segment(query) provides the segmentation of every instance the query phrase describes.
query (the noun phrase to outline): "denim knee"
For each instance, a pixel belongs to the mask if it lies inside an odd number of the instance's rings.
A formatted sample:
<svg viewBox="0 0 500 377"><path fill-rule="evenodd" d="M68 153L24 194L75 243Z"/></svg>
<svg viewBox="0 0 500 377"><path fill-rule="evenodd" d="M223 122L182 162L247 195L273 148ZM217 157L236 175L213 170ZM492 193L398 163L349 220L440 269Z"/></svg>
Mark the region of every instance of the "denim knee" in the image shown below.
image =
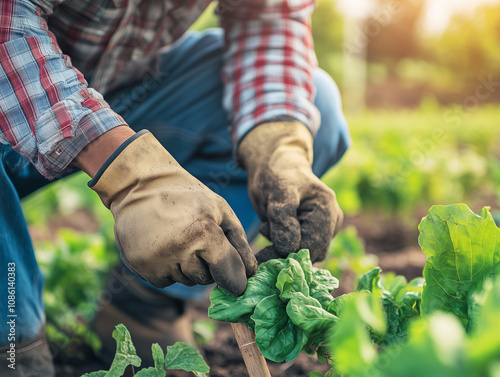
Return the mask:
<svg viewBox="0 0 500 377"><path fill-rule="evenodd" d="M321 126L314 140L314 152L313 171L318 176L322 176L325 172L339 161L350 145L351 141L349 129L343 113L340 93L338 87L332 78L324 71L318 68L313 72L313 80L316 87L316 92L315 105L319 109L321 116Z"/></svg>

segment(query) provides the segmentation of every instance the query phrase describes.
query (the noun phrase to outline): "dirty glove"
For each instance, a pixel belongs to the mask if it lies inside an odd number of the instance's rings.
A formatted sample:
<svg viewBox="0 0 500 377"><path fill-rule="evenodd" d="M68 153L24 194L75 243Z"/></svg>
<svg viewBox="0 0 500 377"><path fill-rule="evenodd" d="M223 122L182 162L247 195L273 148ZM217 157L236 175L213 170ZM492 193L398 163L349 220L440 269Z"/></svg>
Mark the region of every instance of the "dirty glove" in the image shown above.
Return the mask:
<svg viewBox="0 0 500 377"><path fill-rule="evenodd" d="M240 163L248 172L248 191L253 206L263 223L259 231L274 244L257 253L257 260L260 262L275 258L282 258L303 248L309 249L312 261L323 260L336 230L342 223L343 215L337 203L334 192L314 175L311 168L313 156L313 140L309 131L303 124L296 122L280 122L259 125L246 135L239 146L237 156Z"/></svg>
<svg viewBox="0 0 500 377"><path fill-rule="evenodd" d="M246 288L247 278L256 272L257 262L247 242L245 233L238 219L225 200L213 192L182 168L150 132L141 132L124 142L108 160L89 184L93 190L97 192L105 206L111 210L115 219L115 237L122 259L128 268L155 286L164 287L179 282L188 285L216 283L236 295L242 294Z"/></svg>

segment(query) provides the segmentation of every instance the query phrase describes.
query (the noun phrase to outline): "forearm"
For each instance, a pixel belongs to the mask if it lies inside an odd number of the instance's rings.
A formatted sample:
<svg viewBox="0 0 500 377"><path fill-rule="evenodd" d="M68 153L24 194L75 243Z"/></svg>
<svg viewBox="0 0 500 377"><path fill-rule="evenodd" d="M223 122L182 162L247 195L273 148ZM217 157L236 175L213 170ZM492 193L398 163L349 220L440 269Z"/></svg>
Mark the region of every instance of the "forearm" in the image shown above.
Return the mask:
<svg viewBox="0 0 500 377"><path fill-rule="evenodd" d="M314 7L314 0L300 0L295 2L279 1L259 1L249 0L239 5L231 12L224 12L224 4L229 5L229 1L219 1L219 13L221 17L221 24L225 30L226 49L222 74L225 82L224 105L232 125L232 138L236 145L255 125L274 121L295 120L305 124L314 135L319 127L319 113L314 104L315 90L312 79L312 72L317 63L314 52L310 24L310 16Z"/></svg>
<svg viewBox="0 0 500 377"><path fill-rule="evenodd" d="M123 125L112 129L96 139L84 148L77 156L72 163L93 178L99 169L111 155L122 143L135 134L133 130L127 126Z"/></svg>
<svg viewBox="0 0 500 377"><path fill-rule="evenodd" d="M87 145L108 131L125 123L121 116L115 113L99 93L88 86L81 72L72 66L68 56L63 55L53 35L49 32L46 20L39 15L43 12L27 0L8 0L0 16L0 68L0 121L1 127L0 142L11 145L17 152L29 160L48 179L56 178L68 170L68 166Z"/></svg>

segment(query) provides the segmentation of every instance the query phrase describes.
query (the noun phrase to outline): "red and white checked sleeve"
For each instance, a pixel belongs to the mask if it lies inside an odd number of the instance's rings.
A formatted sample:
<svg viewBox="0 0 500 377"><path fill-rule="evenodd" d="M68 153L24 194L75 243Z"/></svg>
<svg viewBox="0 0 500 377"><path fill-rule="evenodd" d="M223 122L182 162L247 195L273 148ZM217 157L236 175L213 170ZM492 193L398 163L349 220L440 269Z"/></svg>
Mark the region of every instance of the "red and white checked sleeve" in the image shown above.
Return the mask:
<svg viewBox="0 0 500 377"><path fill-rule="evenodd" d="M121 117L111 110L108 104L98 92L88 87L83 75L71 65L70 58L62 53L53 34L48 30L46 22L41 16L41 10L28 0L1 0L0 5L0 143L9 144L19 153L31 161L42 174L49 179L53 179L62 173L85 146L108 130L125 123Z"/></svg>
<svg viewBox="0 0 500 377"><path fill-rule="evenodd" d="M220 0L217 11L222 25L225 30L226 45L223 77L225 85L223 104L229 115L232 126L231 133L235 145L256 125L276 120L297 120L306 125L314 135L318 130L320 123L320 115L314 104L315 89L312 80L312 72L317 63L313 47L310 23L310 17L314 9L314 0Z"/></svg>

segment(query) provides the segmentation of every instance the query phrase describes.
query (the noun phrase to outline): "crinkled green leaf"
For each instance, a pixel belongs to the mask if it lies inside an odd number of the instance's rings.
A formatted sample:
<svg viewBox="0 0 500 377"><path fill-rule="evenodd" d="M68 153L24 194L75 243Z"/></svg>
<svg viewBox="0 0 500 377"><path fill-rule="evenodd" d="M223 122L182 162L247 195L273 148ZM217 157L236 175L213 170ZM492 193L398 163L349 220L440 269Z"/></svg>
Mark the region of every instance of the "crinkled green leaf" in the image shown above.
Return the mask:
<svg viewBox="0 0 500 377"><path fill-rule="evenodd" d="M297 253L291 254L288 259L292 258L299 262L299 263L303 270L305 279L308 285L310 285L313 280L313 274L315 269L314 268L310 259L310 254L308 249L302 249Z"/></svg>
<svg viewBox="0 0 500 377"><path fill-rule="evenodd" d="M328 307L333 300L333 298L330 292L326 289L319 287L321 286L317 286L313 288L312 287L310 294L311 297L316 299L321 305L326 311Z"/></svg>
<svg viewBox="0 0 500 377"><path fill-rule="evenodd" d="M253 290L255 280L250 281L250 278L248 282L247 291L241 296L235 296L224 289L218 286L213 289L210 295L211 304L208 310L208 317L215 320L230 322L241 322L248 323L250 315L252 314L256 304L266 295L265 291ZM262 294L257 294L257 292L261 292Z"/></svg>
<svg viewBox="0 0 500 377"><path fill-rule="evenodd" d="M381 283L385 290L391 293L392 297L396 297L396 296L400 290L408 285L405 276L397 275L393 272L389 272L381 276Z"/></svg>
<svg viewBox="0 0 500 377"><path fill-rule="evenodd" d="M382 300L383 306L387 321L387 330L384 336L381 338L373 337L381 345L385 347L390 345L404 342L406 340L408 327L412 320L420 317L420 312L421 292L408 292L403 296L402 301L399 305L395 304L392 300L387 297L383 297Z"/></svg>
<svg viewBox="0 0 500 377"><path fill-rule="evenodd" d="M308 343L315 346L324 343L327 339L328 332L338 320L336 316L323 309L319 301L311 297L307 297L300 293L295 293L288 303L286 307L287 314L293 323L298 327L305 332L309 339Z"/></svg>
<svg viewBox="0 0 500 377"><path fill-rule="evenodd" d="M399 286L392 291L397 293L397 298L394 298L390 292L384 288L384 293L382 298L382 302L386 316L387 322L387 331L383 338L378 340L378 343L385 346L405 341L407 336L407 330L411 320L420 316L420 311L422 287L422 279L413 280L406 286Z"/></svg>
<svg viewBox="0 0 500 377"><path fill-rule="evenodd" d="M265 357L276 362L290 361L296 358L305 344L312 345L318 345L323 340L325 335L322 329L336 317L324 310L332 301L331 291L338 287L338 280L327 271L313 268L308 250L304 249L296 253L291 254L285 259L275 259L262 263L259 267L256 275L248 280L248 285L244 294L239 297L232 296L226 291L220 288L215 288L210 297L211 303L209 310L209 318L231 322L244 322L256 332L256 343ZM301 296L300 300L308 304L304 307L299 309L299 303L296 299L289 310L297 323L304 327L305 331L295 324L287 314L287 304L296 296ZM320 331L313 332L312 323L320 325ZM309 340L307 334L311 336Z"/></svg>
<svg viewBox="0 0 500 377"><path fill-rule="evenodd" d="M416 278L411 281L404 287L402 287L394 298L396 304L401 305L403 298L407 293L418 294L422 292L425 281L423 278Z"/></svg>
<svg viewBox="0 0 500 377"><path fill-rule="evenodd" d="M208 316L212 319L229 322L243 322L249 324L252 328L254 323L249 320L254 310L256 305L264 298L279 292L276 286L277 277L279 272L290 263L281 259L275 259L261 264L258 269L257 274L248 279L247 288L242 296L234 296L226 290L220 287L214 288L210 296L211 305L208 310Z"/></svg>
<svg viewBox="0 0 500 377"><path fill-rule="evenodd" d="M268 359L276 362L291 361L297 357L307 340L304 331L295 326L286 313L286 305L277 294L265 298L256 306L254 314L251 317L255 323L256 343L264 356Z"/></svg>
<svg viewBox="0 0 500 377"><path fill-rule="evenodd" d="M294 259L290 258L288 267L280 271L277 278L276 286L279 290L281 292L280 297L284 302L288 302L294 293L299 292L306 296L310 295L309 294L309 287L305 279L304 271L298 261Z"/></svg>
<svg viewBox="0 0 500 377"><path fill-rule="evenodd" d="M401 303L399 307L400 317L407 318L421 315L420 314L421 291L415 292L411 291L406 293L405 293L402 299Z"/></svg>
<svg viewBox="0 0 500 377"><path fill-rule="evenodd" d="M420 234L419 243L427 257L427 261L424 271L425 284L423 289L421 306L422 314L427 316L436 311L441 311L453 313L459 318L463 326L467 329L470 321L469 312L470 300L476 292L481 291L484 283L493 273L500 260L500 229L496 226L487 206L475 214L464 204L447 206L433 206L419 225Z"/></svg>
<svg viewBox="0 0 500 377"><path fill-rule="evenodd" d="M175 369L181 369L190 372L205 373L209 373L210 369L196 348L186 343L177 342L172 346L167 346L167 354L165 358L165 368L170 370Z"/></svg>
<svg viewBox="0 0 500 377"><path fill-rule="evenodd" d="M372 293L378 297L382 297L384 290L380 280L380 275L381 269L378 267L362 275L358 283L357 290L358 291L366 290Z"/></svg>
<svg viewBox="0 0 500 377"><path fill-rule="evenodd" d="M383 343L387 342L391 344L394 340L394 336L399 338L399 322L398 307L394 304L394 300L390 292L385 289L382 284L380 275L381 269L377 267L361 276L361 277L358 283L357 291L368 291L380 299L384 309L387 326L387 331L383 332L383 337L376 333L371 334L376 343Z"/></svg>
<svg viewBox="0 0 500 377"><path fill-rule="evenodd" d="M340 316L341 312L342 312L346 302L351 299L352 295L352 293L350 294L344 294L335 298L334 299L329 305L327 309L328 312L337 316L337 317Z"/></svg>
<svg viewBox="0 0 500 377"><path fill-rule="evenodd" d="M310 286L310 296L314 298L319 301L324 309L327 309L329 305L333 300L331 293L334 290L339 287L339 280L331 275L331 274L328 270L313 268L313 280Z"/></svg>
<svg viewBox="0 0 500 377"><path fill-rule="evenodd" d="M135 374L135 377L166 377L165 364L165 357L163 352L161 348L157 342L152 345L152 353L155 367L151 367L140 370L139 372Z"/></svg>
<svg viewBox="0 0 500 377"><path fill-rule="evenodd" d="M422 280L412 280L410 288L406 283L406 279L392 274L387 277L381 278L380 273L380 268L375 268L362 276L358 284L358 290L368 290L381 299L386 318L387 330L382 337L375 333L371 335L375 341L384 346L402 342L406 339L409 320L420 315L420 297L422 288L418 286ZM401 300L399 303L394 297L392 292L397 295L401 295ZM382 283L382 279L390 286L390 291Z"/></svg>
<svg viewBox="0 0 500 377"><path fill-rule="evenodd" d="M339 280L335 277L327 270L323 269L313 268L313 281L312 285L320 285L330 292L333 291L339 287Z"/></svg>
<svg viewBox="0 0 500 377"><path fill-rule="evenodd" d="M390 345L390 344L402 342L406 338L407 332L407 320L402 318L401 318L398 306L393 303L389 298L383 297L381 301L383 308L385 314L386 320L387 331L385 332L384 336L380 337L375 334L373 337L376 342L384 346Z"/></svg>
<svg viewBox="0 0 500 377"><path fill-rule="evenodd" d="M342 307L338 322L333 331L330 342L335 369L340 374L344 374L348 376L362 376L366 367L373 363L376 359L377 353L368 332L367 327L369 327L372 331L383 332L385 325L385 320L379 298L372 294L367 292L358 292L345 295L343 300Z"/></svg>
<svg viewBox="0 0 500 377"><path fill-rule="evenodd" d="M131 339L130 334L126 327L122 324L118 324L112 334L117 344L117 348L115 356L111 366L105 377L121 377L128 365L132 365L138 368L141 364L141 359L137 356L136 351Z"/></svg>

